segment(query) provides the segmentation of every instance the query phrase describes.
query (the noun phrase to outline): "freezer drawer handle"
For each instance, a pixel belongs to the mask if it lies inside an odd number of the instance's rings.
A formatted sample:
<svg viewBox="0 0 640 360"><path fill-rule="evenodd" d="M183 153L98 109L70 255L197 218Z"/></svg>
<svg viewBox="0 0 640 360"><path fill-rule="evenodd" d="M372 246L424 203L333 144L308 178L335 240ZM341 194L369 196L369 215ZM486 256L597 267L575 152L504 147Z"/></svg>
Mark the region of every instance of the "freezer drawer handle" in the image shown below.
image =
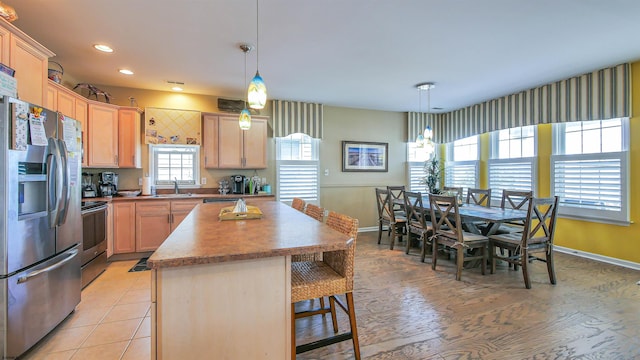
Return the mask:
<svg viewBox="0 0 640 360"><path fill-rule="evenodd" d="M43 269L37 270L27 274L24 276L18 278L17 283L20 284L28 281L32 278L41 274L47 272L54 270L62 266L66 263L73 259L79 252L78 247L68 252L69 255L64 259Z"/></svg>

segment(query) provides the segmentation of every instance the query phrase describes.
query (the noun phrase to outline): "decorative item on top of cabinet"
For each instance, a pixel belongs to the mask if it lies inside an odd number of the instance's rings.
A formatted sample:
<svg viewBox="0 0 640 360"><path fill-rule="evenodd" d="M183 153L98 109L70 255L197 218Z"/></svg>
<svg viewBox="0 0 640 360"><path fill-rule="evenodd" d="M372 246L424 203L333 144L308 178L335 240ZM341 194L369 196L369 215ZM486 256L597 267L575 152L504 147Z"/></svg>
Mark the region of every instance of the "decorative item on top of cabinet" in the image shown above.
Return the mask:
<svg viewBox="0 0 640 360"><path fill-rule="evenodd" d="M120 107L118 111L118 167L123 168L141 168L141 118L142 110L134 107Z"/></svg>
<svg viewBox="0 0 640 360"><path fill-rule="evenodd" d="M236 117L220 115L218 119L219 123L218 130L218 168L239 169L243 168L252 169L257 169L266 168L267 119L256 116L252 117L252 125L250 130L241 130L238 125Z"/></svg>
<svg viewBox="0 0 640 360"><path fill-rule="evenodd" d="M114 105L94 102L89 100L88 111L88 167L94 167L111 168L118 167L118 107Z"/></svg>

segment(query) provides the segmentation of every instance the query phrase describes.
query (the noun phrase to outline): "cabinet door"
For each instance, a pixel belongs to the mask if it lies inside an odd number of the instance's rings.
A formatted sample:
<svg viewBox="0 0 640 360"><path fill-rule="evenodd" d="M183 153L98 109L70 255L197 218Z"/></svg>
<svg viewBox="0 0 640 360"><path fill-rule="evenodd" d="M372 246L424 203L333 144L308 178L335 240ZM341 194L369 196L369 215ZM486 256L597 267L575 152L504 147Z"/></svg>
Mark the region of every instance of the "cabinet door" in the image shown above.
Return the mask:
<svg viewBox="0 0 640 360"><path fill-rule="evenodd" d="M135 222L136 206L135 202L113 202L113 217L114 221L113 230L113 254L130 253L135 252L135 239L136 234L135 227Z"/></svg>
<svg viewBox="0 0 640 360"><path fill-rule="evenodd" d="M202 200L198 199L192 200L175 200L171 202L171 231L173 231L186 217L198 204L202 203Z"/></svg>
<svg viewBox="0 0 640 360"><path fill-rule="evenodd" d="M170 201L148 201L137 203L136 212L136 249L138 252L149 251L153 251L158 248L171 232L170 223Z"/></svg>
<svg viewBox="0 0 640 360"><path fill-rule="evenodd" d="M106 231L107 235L107 257L111 257L114 252L114 210L113 203L108 203L107 208L107 227Z"/></svg>
<svg viewBox="0 0 640 360"><path fill-rule="evenodd" d="M93 167L117 167L118 163L117 155L118 147L118 114L117 107L90 103L88 107L88 166Z"/></svg>
<svg viewBox="0 0 640 360"><path fill-rule="evenodd" d="M10 31L1 26L0 27L0 62L4 64L10 64L10 46L11 38Z"/></svg>
<svg viewBox="0 0 640 360"><path fill-rule="evenodd" d="M10 45L10 62L9 66L15 70L15 77L17 81L19 99L36 104L42 105L46 99L47 83L47 73L48 57L26 42L12 34Z"/></svg>
<svg viewBox="0 0 640 360"><path fill-rule="evenodd" d="M57 106L56 110L69 117L76 119L76 104L75 102L76 96L65 91L58 90L57 95Z"/></svg>
<svg viewBox="0 0 640 360"><path fill-rule="evenodd" d="M75 119L81 123L82 127L82 142L83 146L82 159L82 166L87 168L88 164L88 126L87 118L88 114L88 103L79 96L75 100Z"/></svg>
<svg viewBox="0 0 640 360"><path fill-rule="evenodd" d="M267 168L267 158L266 154L267 146L267 121L264 119L253 119L250 130L244 131L243 148L243 154L244 156L243 167L252 169Z"/></svg>
<svg viewBox="0 0 640 360"><path fill-rule="evenodd" d="M221 116L219 118L219 168L224 168L239 169L243 167L242 156L243 131L239 127L237 117Z"/></svg>
<svg viewBox="0 0 640 360"><path fill-rule="evenodd" d="M218 148L219 140L218 129L219 125L218 116L216 115L205 114L203 117L203 146L204 168L219 168L219 155Z"/></svg>
<svg viewBox="0 0 640 360"><path fill-rule="evenodd" d="M140 123L140 112L134 108L121 108L118 112L118 166L121 168L141 168Z"/></svg>
<svg viewBox="0 0 640 360"><path fill-rule="evenodd" d="M58 111L57 99L58 95L58 91L53 86L49 85L47 87L47 96L46 103L45 107L49 109L54 111Z"/></svg>

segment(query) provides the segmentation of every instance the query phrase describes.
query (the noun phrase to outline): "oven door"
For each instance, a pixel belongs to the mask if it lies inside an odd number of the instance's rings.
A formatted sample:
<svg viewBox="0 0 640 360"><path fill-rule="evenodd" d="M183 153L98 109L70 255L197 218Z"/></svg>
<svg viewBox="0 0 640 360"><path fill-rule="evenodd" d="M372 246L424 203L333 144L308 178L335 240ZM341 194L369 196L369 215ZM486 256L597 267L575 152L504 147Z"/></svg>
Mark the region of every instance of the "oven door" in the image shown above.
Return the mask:
<svg viewBox="0 0 640 360"><path fill-rule="evenodd" d="M105 205L82 211L83 227L83 251L81 259L81 264L84 265L102 253L106 251L107 243L107 206Z"/></svg>

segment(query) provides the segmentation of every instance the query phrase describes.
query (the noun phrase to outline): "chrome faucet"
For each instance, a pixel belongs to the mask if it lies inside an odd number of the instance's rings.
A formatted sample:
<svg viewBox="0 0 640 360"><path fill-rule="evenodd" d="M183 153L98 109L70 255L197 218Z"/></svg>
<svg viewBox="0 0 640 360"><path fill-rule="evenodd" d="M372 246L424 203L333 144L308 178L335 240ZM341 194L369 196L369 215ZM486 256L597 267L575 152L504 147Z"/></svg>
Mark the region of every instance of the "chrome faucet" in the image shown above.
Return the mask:
<svg viewBox="0 0 640 360"><path fill-rule="evenodd" d="M175 181L174 179L174 186L175 194L179 194L179 190L177 177L174 177Z"/></svg>

